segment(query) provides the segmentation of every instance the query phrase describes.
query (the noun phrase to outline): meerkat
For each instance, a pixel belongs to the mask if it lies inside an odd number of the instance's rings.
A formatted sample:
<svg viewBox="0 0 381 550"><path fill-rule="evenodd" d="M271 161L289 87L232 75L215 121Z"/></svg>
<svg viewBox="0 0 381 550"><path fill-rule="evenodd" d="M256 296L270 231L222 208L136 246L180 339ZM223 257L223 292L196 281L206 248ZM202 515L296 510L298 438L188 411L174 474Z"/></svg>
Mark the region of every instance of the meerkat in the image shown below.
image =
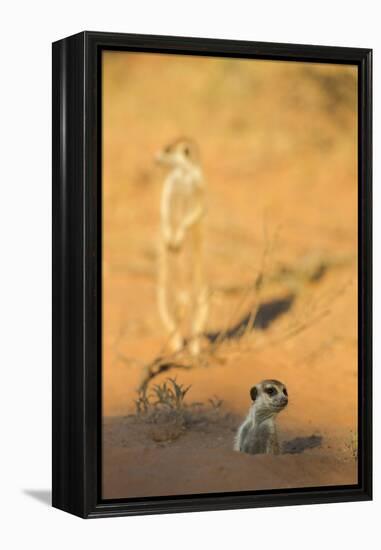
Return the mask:
<svg viewBox="0 0 381 550"><path fill-rule="evenodd" d="M286 387L282 382L275 380L265 380L251 388L250 395L253 402L248 414L246 418L239 428L235 437L234 446L234 450L251 454L279 454L280 451L275 421L276 417L288 404L288 395Z"/></svg>
<svg viewBox="0 0 381 550"><path fill-rule="evenodd" d="M173 351L180 351L184 345L184 332L190 331L189 348L193 356L200 352L200 338L206 323L208 312L208 296L203 267L203 221L205 214L205 185L198 148L192 140L181 138L168 145L156 155L156 161L169 170L164 182L161 196L160 211L160 231L158 294L158 306L160 317L169 336L169 344Z"/></svg>

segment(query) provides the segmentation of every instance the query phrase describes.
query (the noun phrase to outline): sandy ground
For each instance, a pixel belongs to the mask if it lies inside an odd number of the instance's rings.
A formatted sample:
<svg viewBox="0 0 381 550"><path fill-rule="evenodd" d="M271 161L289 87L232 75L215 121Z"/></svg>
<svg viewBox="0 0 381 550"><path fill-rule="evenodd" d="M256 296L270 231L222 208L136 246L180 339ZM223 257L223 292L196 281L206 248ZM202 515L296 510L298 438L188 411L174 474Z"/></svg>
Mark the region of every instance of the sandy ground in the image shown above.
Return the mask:
<svg viewBox="0 0 381 550"><path fill-rule="evenodd" d="M357 208L356 73L352 67L267 63L247 64L194 59L139 57L109 51L104 63L104 152L103 197L104 247L103 256L104 322L103 355L104 468L103 491L106 498L356 483L357 475L351 444L357 432ZM154 380L159 384L169 375L192 387L186 400L207 402L213 395L221 399L230 420L183 433L177 440L158 443L144 428L136 430L130 417L146 365L164 352L166 338L156 308L157 250L160 193L164 175L151 161L156 150L182 133L190 135L199 141L208 187L208 212L206 220L206 266L211 298L207 333L235 327L253 306L291 297L288 309L239 339L224 341L215 354L190 370L169 371ZM290 405L278 418L281 440L320 441L314 449L298 447L299 452L275 457L250 457L231 451L232 435L250 405L249 387L264 378L278 378L288 386ZM265 281L260 290L246 290L261 275Z"/></svg>
<svg viewBox="0 0 381 550"><path fill-rule="evenodd" d="M105 444L103 494L104 498L143 497L167 495L256 490L354 484L357 479L357 462L352 456L350 446L340 447L339 441L345 441L346 433L326 434L310 432L310 436L300 437L299 432L281 432L282 454L277 456L259 455L254 456L232 451L232 443L238 418L230 415L226 418L222 415L217 421L204 423L180 434L168 431L168 427L147 426L130 418L115 418L106 420L104 427L104 438ZM171 435L175 440L166 441Z"/></svg>

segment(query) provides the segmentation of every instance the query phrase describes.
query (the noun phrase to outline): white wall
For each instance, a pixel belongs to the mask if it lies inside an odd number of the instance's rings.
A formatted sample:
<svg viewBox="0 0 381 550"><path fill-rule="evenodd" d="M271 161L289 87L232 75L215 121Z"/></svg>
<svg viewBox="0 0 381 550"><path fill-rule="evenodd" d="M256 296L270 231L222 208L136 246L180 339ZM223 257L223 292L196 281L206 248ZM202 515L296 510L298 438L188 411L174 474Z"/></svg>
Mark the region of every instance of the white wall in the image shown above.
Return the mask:
<svg viewBox="0 0 381 550"><path fill-rule="evenodd" d="M1 519L0 540L8 539L3 548L81 548L104 548L113 544L148 549L193 548L230 548L240 544L247 548L259 548L261 543L287 548L341 548L347 550L374 543L379 539L379 520L381 508L377 488L379 477L376 470L376 500L372 503L361 503L113 519L86 522L50 508L26 493L33 490L47 491L50 486L50 402L51 260L50 121L51 41L82 30L91 30L167 34L299 43L370 47L375 48L375 96L380 95L381 56L377 55L381 39L376 0L322 0L311 2L304 0L228 0L210 1L152 0L62 1L25 1L3 3L1 20L0 109L1 154L0 237L1 262L0 309L2 327L0 367L3 375L0 383L1 431L0 505ZM375 151L380 150L380 114L375 112ZM379 205L381 192L377 182L378 166L375 162L375 207ZM380 252L375 256L375 282L380 281ZM380 220L375 218L375 244L380 241ZM376 465L380 458L380 437L376 439ZM375 316L376 336L380 318L380 307ZM380 305L380 292L376 283L375 297ZM375 417L377 421L380 405L376 404Z"/></svg>

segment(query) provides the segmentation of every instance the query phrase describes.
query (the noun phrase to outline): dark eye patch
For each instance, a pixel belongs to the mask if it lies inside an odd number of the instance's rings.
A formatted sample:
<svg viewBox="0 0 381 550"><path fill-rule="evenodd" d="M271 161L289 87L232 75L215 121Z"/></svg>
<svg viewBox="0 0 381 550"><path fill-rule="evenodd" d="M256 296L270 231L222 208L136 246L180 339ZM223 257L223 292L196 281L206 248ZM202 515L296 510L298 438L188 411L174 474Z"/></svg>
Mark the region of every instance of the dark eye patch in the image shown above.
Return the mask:
<svg viewBox="0 0 381 550"><path fill-rule="evenodd" d="M190 156L189 155L190 152L188 147L185 147L184 149L184 153L186 156Z"/></svg>
<svg viewBox="0 0 381 550"><path fill-rule="evenodd" d="M286 388L284 388L283 391L284 395L287 396L288 396L288 393Z"/></svg>
<svg viewBox="0 0 381 550"><path fill-rule="evenodd" d="M269 396L273 396L277 394L277 390L273 387L269 387L265 389L265 391Z"/></svg>

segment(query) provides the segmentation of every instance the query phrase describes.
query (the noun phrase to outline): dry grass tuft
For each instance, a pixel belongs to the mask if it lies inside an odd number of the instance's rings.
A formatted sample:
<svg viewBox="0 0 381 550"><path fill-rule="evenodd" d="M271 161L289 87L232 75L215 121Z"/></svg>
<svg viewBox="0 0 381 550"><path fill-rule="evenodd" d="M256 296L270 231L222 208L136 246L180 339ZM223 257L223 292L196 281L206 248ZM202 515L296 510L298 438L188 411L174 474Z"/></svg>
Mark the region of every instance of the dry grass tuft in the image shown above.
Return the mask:
<svg viewBox="0 0 381 550"><path fill-rule="evenodd" d="M228 418L230 414L222 411L223 401L216 396L209 399L207 404L199 402L185 403L185 397L192 386L185 386L177 382L176 378L167 378L163 383L154 385L149 394L146 386L139 390L137 399L135 400L136 414L132 415L135 422L150 426L148 436L156 442L169 442L175 440L187 431L197 426L212 424Z"/></svg>

